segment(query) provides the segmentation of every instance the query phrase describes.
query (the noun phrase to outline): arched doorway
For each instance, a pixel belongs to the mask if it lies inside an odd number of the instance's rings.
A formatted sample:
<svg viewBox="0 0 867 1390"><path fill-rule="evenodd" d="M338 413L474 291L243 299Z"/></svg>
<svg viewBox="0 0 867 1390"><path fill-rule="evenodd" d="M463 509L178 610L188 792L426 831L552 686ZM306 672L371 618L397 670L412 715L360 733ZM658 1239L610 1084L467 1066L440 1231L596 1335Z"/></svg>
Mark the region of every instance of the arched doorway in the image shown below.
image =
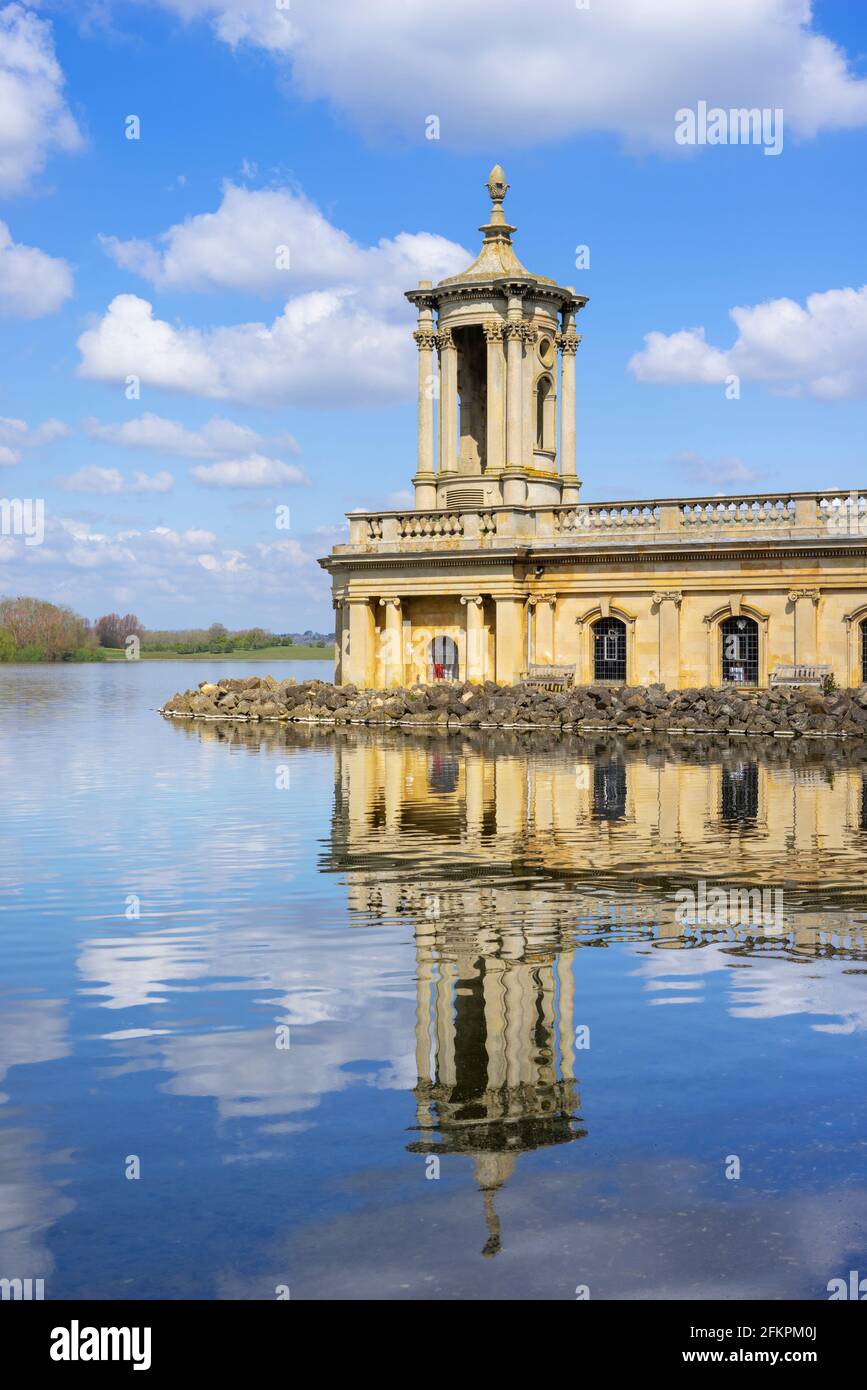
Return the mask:
<svg viewBox="0 0 867 1390"><path fill-rule="evenodd" d="M744 616L729 617L720 626L722 683L757 687L759 671L759 635L757 621Z"/></svg>
<svg viewBox="0 0 867 1390"><path fill-rule="evenodd" d="M459 676L459 665L457 644L451 637L444 635L436 635L429 644L428 653L429 677L431 681L444 679L449 680L457 680Z"/></svg>
<svg viewBox="0 0 867 1390"><path fill-rule="evenodd" d="M627 669L626 626L624 622L613 617L599 619L593 626L594 642L594 680L626 683Z"/></svg>

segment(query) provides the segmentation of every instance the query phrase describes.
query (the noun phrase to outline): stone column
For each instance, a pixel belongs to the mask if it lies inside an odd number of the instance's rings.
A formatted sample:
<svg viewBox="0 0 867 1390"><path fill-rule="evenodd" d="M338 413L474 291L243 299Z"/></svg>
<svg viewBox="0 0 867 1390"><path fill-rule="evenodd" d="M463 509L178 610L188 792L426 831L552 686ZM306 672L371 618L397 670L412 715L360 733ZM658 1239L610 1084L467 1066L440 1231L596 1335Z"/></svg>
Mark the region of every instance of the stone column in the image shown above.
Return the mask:
<svg viewBox="0 0 867 1390"><path fill-rule="evenodd" d="M487 344L487 379L486 410L487 416L486 473L501 473L505 465L506 410L505 365L503 346L505 324L498 320L485 324L485 333Z"/></svg>
<svg viewBox="0 0 867 1390"><path fill-rule="evenodd" d="M526 652L524 600L521 596L495 599L496 611L495 656L497 681L509 684L516 683L526 665Z"/></svg>
<svg viewBox="0 0 867 1390"><path fill-rule="evenodd" d="M344 606L342 600L334 599L333 604L335 615L335 647L334 670L334 683L339 686L342 682L343 631Z"/></svg>
<svg viewBox="0 0 867 1390"><path fill-rule="evenodd" d="M349 609L345 597L341 604L341 657L340 661L341 679L341 684L349 684L349 677L347 673L349 668L349 650L350 636Z"/></svg>
<svg viewBox="0 0 867 1390"><path fill-rule="evenodd" d="M417 1074L420 1082L427 1082L431 1080L431 1052L432 1048L431 1029L432 1016L431 1003L432 982L434 973L434 966L429 946L417 947L416 976L417 980L416 1039L416 1064Z"/></svg>
<svg viewBox="0 0 867 1390"><path fill-rule="evenodd" d="M559 1017L558 1021L561 1058L561 1075L564 1080L574 1080L575 1057L574 1046L575 1042L573 952L561 949L557 958L556 969L559 986Z"/></svg>
<svg viewBox="0 0 867 1390"><path fill-rule="evenodd" d="M451 331L443 328L436 336L439 350L440 389L439 410L439 475L455 474L457 470L457 351Z"/></svg>
<svg viewBox="0 0 867 1390"><path fill-rule="evenodd" d="M509 470L521 468L523 461L523 352L524 328L521 296L509 296L508 307L508 321L504 329L507 341L507 418L506 441L506 465Z"/></svg>
<svg viewBox="0 0 867 1390"><path fill-rule="evenodd" d="M680 649L679 630L680 608L682 601L682 591L678 590L653 592L652 603L658 608L659 632L658 679L670 690L678 688L680 681Z"/></svg>
<svg viewBox="0 0 867 1390"><path fill-rule="evenodd" d="M485 655L484 602L483 596L461 597L460 603L466 607L466 680L473 683L482 683L485 679Z"/></svg>
<svg viewBox="0 0 867 1390"><path fill-rule="evenodd" d="M482 834L484 822L485 765L483 756L478 754L467 755L464 761L465 771L465 806L467 833L470 838L478 839Z"/></svg>
<svg viewBox="0 0 867 1390"><path fill-rule="evenodd" d="M434 446L434 403L436 391L436 382L434 366L434 351L437 341L433 320L432 301L419 301L418 327L413 336L419 348L418 371L418 440L417 473L414 479L416 508L421 510L432 509L436 506L436 492Z"/></svg>
<svg viewBox="0 0 867 1390"><path fill-rule="evenodd" d="M405 781L404 766L404 748L399 746L385 748L382 783L384 796L385 825L388 830L400 833L403 795Z"/></svg>
<svg viewBox="0 0 867 1390"><path fill-rule="evenodd" d="M815 664L817 660L817 614L820 589L800 589L789 591L788 599L794 606L794 646L793 659L796 664Z"/></svg>
<svg viewBox="0 0 867 1390"><path fill-rule="evenodd" d="M563 332L558 334L557 341L561 356L560 443L560 468L562 484L562 502L566 506L577 502L580 490L580 483L577 476L577 460L575 358L580 340L574 329L574 310L568 309L563 311Z"/></svg>
<svg viewBox="0 0 867 1390"><path fill-rule="evenodd" d="M348 643L343 664L345 683L354 684L362 688L371 686L373 682L375 623L370 601L367 597L352 595L347 598L348 616Z"/></svg>
<svg viewBox="0 0 867 1390"><path fill-rule="evenodd" d="M556 661L555 646L554 620L556 596L533 596L529 601L534 613L533 652L533 664L550 665Z"/></svg>
<svg viewBox="0 0 867 1390"><path fill-rule="evenodd" d="M386 689L403 685L403 637L401 599L397 597L383 597L379 599L379 605L385 608L385 626L383 650L383 682Z"/></svg>

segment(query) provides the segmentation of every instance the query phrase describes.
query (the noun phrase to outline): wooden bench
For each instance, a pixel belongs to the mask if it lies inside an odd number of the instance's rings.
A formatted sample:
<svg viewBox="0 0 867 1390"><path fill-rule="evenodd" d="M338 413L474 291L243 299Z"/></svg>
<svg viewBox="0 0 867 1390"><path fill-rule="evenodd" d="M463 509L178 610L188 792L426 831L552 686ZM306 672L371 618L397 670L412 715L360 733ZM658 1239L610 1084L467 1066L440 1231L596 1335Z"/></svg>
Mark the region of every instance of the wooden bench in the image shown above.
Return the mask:
<svg viewBox="0 0 867 1390"><path fill-rule="evenodd" d="M770 677L770 686L810 686L821 687L832 671L831 665L805 664L792 664L790 665L777 665Z"/></svg>
<svg viewBox="0 0 867 1390"><path fill-rule="evenodd" d="M566 690L574 684L575 674L575 667L564 665L535 665L531 665L521 675L521 683L556 692Z"/></svg>

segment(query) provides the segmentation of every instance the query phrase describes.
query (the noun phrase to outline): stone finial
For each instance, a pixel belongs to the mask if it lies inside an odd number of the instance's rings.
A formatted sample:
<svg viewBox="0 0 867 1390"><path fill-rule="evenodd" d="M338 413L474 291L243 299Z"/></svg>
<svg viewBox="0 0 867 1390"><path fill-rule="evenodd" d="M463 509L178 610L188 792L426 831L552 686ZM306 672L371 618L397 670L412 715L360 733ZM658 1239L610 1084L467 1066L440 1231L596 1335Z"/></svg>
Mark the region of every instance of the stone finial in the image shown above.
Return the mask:
<svg viewBox="0 0 867 1390"><path fill-rule="evenodd" d="M486 233L486 239L494 238L510 240L510 233L516 229L509 225L506 221L502 205L509 188L502 165L496 164L490 172L486 186L492 201L492 206L489 221L481 230Z"/></svg>
<svg viewBox="0 0 867 1390"><path fill-rule="evenodd" d="M502 204L509 188L504 171L498 163L491 169L486 186L494 204Z"/></svg>

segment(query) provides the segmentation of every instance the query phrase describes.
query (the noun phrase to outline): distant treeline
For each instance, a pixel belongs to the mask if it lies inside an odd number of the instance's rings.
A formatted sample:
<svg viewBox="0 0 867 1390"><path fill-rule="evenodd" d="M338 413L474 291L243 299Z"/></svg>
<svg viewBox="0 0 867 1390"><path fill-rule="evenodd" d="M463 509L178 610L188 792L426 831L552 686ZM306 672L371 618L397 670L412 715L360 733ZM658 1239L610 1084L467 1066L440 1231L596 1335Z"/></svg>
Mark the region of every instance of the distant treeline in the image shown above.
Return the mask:
<svg viewBox="0 0 867 1390"><path fill-rule="evenodd" d="M0 661L98 661L106 659L105 649L125 649L131 638L137 639L141 652L159 652L192 655L199 653L219 654L300 645L317 646L332 643L335 635L309 631L299 634L276 634L259 627L230 631L222 623L214 623L206 629L166 630L147 630L135 614L105 614L92 623L66 607L27 597L0 599Z"/></svg>
<svg viewBox="0 0 867 1390"><path fill-rule="evenodd" d="M274 634L262 628L254 628L232 632L220 623L214 623L209 628L172 631L147 630L142 638L142 651L176 652L182 655L201 653L223 653L241 650L253 650L294 645L294 637L288 634Z"/></svg>
<svg viewBox="0 0 867 1390"><path fill-rule="evenodd" d="M105 660L95 630L87 620L66 607L27 597L0 599L0 662L37 662L66 660L85 661Z"/></svg>

